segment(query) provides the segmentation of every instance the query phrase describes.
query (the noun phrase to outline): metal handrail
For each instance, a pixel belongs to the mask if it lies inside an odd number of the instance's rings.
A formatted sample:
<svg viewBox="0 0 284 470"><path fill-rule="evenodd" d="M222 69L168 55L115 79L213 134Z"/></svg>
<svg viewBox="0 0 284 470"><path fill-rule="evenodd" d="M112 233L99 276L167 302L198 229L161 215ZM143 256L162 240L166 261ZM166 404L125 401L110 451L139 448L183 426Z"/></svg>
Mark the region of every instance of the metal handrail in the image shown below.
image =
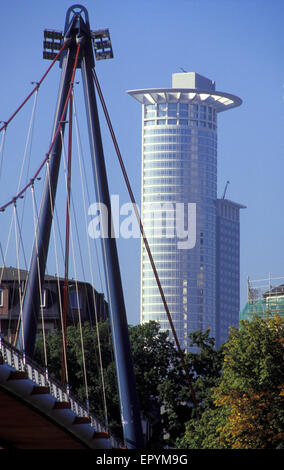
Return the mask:
<svg viewBox="0 0 284 470"><path fill-rule="evenodd" d="M0 354L4 363L12 367L18 371L23 371L27 373L27 378L39 386L45 386L49 387L49 393L60 402L69 402L71 410L79 417L90 417L90 425L94 428L95 432L108 432L107 430L93 414L89 412L88 408L82 404L79 400L76 399L72 393L53 378L50 378L47 371L29 358L26 357L24 353L20 351L8 342L2 338L0 333ZM121 448L121 442L116 438L110 435L109 437L112 447L117 448Z"/></svg>

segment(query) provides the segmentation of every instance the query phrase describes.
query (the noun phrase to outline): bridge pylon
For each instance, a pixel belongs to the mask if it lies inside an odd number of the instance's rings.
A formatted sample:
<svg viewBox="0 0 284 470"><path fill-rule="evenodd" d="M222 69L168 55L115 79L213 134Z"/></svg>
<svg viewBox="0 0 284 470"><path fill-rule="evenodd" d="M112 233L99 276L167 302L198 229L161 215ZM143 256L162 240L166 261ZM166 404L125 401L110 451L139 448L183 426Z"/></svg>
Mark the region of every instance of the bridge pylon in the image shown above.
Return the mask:
<svg viewBox="0 0 284 470"><path fill-rule="evenodd" d="M72 90L76 69L80 67L84 91L94 183L98 202L107 206L109 217L109 234L101 238L106 281L108 292L109 313L113 340L115 361L125 445L128 449L140 449L144 447L140 414L138 404L132 358L128 333L128 328L116 241L113 236L110 197L96 99L92 70L95 65L94 50L97 60L112 57L112 51L108 30L91 31L88 13L85 7L77 4L69 8L66 15L65 28L63 33L51 30L45 30L44 58L53 59L60 48L65 45L60 57L61 77L58 95L48 163L48 169L46 174L37 229L34 242L28 279L23 304L21 325L18 337L17 347L29 357L33 357L37 326L40 308L42 286L46 266L57 186L62 148L62 136L64 132L69 98Z"/></svg>

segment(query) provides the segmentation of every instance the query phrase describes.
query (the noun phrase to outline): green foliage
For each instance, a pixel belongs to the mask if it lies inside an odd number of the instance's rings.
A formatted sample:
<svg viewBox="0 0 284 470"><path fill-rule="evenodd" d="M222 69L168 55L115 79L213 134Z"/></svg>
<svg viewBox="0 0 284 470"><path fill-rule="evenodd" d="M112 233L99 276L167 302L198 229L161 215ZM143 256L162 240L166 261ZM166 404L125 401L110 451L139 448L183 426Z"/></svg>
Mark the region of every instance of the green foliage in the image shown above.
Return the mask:
<svg viewBox="0 0 284 470"><path fill-rule="evenodd" d="M271 319L258 318L251 322L247 321L241 322L239 329L232 329L229 340L224 346L224 360L221 379L218 384L211 388L211 404L205 406L198 421L191 418L187 424L184 436L177 441L177 446L183 448L216 448L251 449L282 448L284 435L283 428L284 419L283 402L283 375L284 369L283 358L284 330L283 323L278 317Z"/></svg>
<svg viewBox="0 0 284 470"><path fill-rule="evenodd" d="M273 389L278 386L283 378L283 347L281 342L283 339L283 324L278 318L270 319L258 318L251 322L247 320L240 322L239 330L234 329L232 330L230 339L225 346L225 361L223 371L223 381L222 386L225 392L226 385L230 389L237 389L241 391L246 391L251 388L256 392L261 391L266 388Z"/></svg>
<svg viewBox="0 0 284 470"><path fill-rule="evenodd" d="M205 332L197 331L189 334L191 351L186 354L186 360L188 368L191 370L194 377L194 388L199 401L198 413L194 416L200 416L201 412L205 409L212 407L213 403L211 390L213 386L217 385L220 379L223 363L223 348L215 349L215 339L209 336L210 331L206 330Z"/></svg>
<svg viewBox="0 0 284 470"><path fill-rule="evenodd" d="M212 408L204 408L202 413L199 414L198 418L194 417L186 423L184 435L176 440L176 447L182 449L223 449L226 447L220 443L216 437L216 430L220 428L226 421L226 411L224 408L220 409Z"/></svg>
<svg viewBox="0 0 284 470"><path fill-rule="evenodd" d="M175 347L169 339L168 333L160 332L158 324L153 321L147 324L134 326L129 328L129 332L136 380L136 385L140 409L144 417L148 419L153 425L153 434L152 438L158 447L162 441L163 428L161 424L160 411L161 405L159 395L159 387L166 379L170 370L177 364L177 355ZM102 372L103 374L107 408L110 430L122 438L116 376L109 323L107 320L98 325L99 332L88 324L84 324L83 331L84 357L89 395L90 408L103 423L105 419L104 408L104 399L102 391ZM67 339L66 343L67 349L66 355L68 359L68 381L71 389L83 402L86 398L84 379L84 373L82 347L79 327L69 326L66 335ZM61 372L62 344L61 331L53 331L46 338L49 373L59 380ZM42 353L43 352L42 337L36 344L36 361L43 363L43 358ZM101 371L99 357L101 353L103 367ZM98 346L98 335L100 340L100 352Z"/></svg>
<svg viewBox="0 0 284 470"><path fill-rule="evenodd" d="M173 447L176 438L183 434L185 429L185 424L197 410L193 409L191 393L176 349L167 332L160 331L158 324L154 321L129 328L129 333L136 379L136 385L140 409L143 415L152 424L152 436L147 445L150 448L161 448L166 443ZM110 429L118 436L122 436L118 398L109 322L103 322L99 324L100 352L98 348L98 331L86 323L83 328L84 359L87 373L90 408L104 424L105 418L105 411L99 356L101 354L103 365L103 375ZM218 374L220 359L220 355L214 351L214 342L207 333L196 332L192 337L192 343L200 348L201 353L187 354L185 357L192 379L199 395L204 403L208 394L208 385L213 383ZM69 326L67 330L68 381L71 389L82 401L86 400L82 347L79 327ZM53 331L46 338L49 373L59 380L61 375L62 342L60 331ZM43 362L42 351L42 338L37 342L36 351L36 358L38 362ZM165 442L165 433L167 438Z"/></svg>
<svg viewBox="0 0 284 470"><path fill-rule="evenodd" d="M161 415L161 407L163 403L159 387L168 382L173 370L175 370L179 361L177 352L172 341L170 341L168 333L159 331L159 326L156 322L152 321L147 323L130 328L130 340L132 351L137 388L138 397L141 410L145 418L147 418L152 425L152 437L147 447L154 448L162 447L165 428L164 422Z"/></svg>
<svg viewBox="0 0 284 470"><path fill-rule="evenodd" d="M195 352L191 352L185 353L185 362L189 372L198 403L198 407L194 408L188 382L186 379L182 366L179 360L175 367L171 369L166 380L159 386L160 397L166 411L163 417L164 428L169 434L168 445L175 446L176 439L183 435L185 428L185 424L190 420L196 421L200 416L203 409L212 406L211 387L218 382L220 375L222 363L222 351L214 349L214 339L209 337L209 329L203 333L199 331L189 334L191 340L190 345Z"/></svg>
<svg viewBox="0 0 284 470"><path fill-rule="evenodd" d="M100 322L98 330L87 323L83 326L83 330L82 339L79 326L68 326L66 334L66 353L67 361L68 383L73 393L84 403L86 403L88 389L88 396L90 408L102 423L106 425L106 413L109 418L109 426L116 435L121 436L121 430L120 413L112 349L110 330L108 322ZM49 374L58 380L61 380L62 360L62 335L60 330L55 330L47 335L46 341ZM35 359L39 362L43 362L43 350L42 337L36 342L36 348ZM103 391L104 387L107 399L106 407ZM82 352L82 344L84 349L84 356ZM87 373L85 380L85 369ZM102 359L100 362L100 355Z"/></svg>
<svg viewBox="0 0 284 470"><path fill-rule="evenodd" d="M239 329L232 329L228 342L217 351L214 346L214 341L209 335L209 331L191 333L191 351L184 356L198 402L198 407L194 408L190 389L178 353L167 332L160 331L159 325L155 322L129 327L129 334L132 352L139 404L141 413L152 424L153 434L146 446L156 450L165 446L194 449L261 448L281 448L284 436L283 429L284 416L283 405L283 376L284 368L283 363L284 327L280 319L258 319L250 322L246 321L241 322ZM98 330L88 324L84 324L82 337L85 352L83 357L81 335L79 327L71 326L67 328L68 381L71 389L82 401L86 400L86 388L84 380L86 369L90 408L104 424L108 414L110 431L122 438L122 432L112 344L109 321L98 324ZM59 380L61 376L62 342L60 331L52 331L46 338L49 373ZM36 355L37 362L42 362L42 339L37 342ZM104 399L102 383L104 384L106 403ZM102 369L100 362L102 357Z"/></svg>

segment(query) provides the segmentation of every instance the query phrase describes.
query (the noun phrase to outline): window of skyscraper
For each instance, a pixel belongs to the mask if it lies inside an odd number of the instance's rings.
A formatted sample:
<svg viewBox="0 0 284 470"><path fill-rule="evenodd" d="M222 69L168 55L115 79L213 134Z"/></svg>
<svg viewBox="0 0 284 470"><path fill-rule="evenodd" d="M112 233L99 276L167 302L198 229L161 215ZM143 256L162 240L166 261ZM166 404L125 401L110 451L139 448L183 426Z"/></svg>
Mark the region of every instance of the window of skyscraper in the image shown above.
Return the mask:
<svg viewBox="0 0 284 470"><path fill-rule="evenodd" d="M189 107L188 103L180 103L179 106L180 111L188 111L188 105Z"/></svg>
<svg viewBox="0 0 284 470"><path fill-rule="evenodd" d="M155 117L156 113L156 105L146 105L145 108L145 118L154 117Z"/></svg>
<svg viewBox="0 0 284 470"><path fill-rule="evenodd" d="M177 115L177 103L169 103L168 106L168 116L171 117L176 117Z"/></svg>
<svg viewBox="0 0 284 470"><path fill-rule="evenodd" d="M182 117L188 117L188 104L180 103L179 108L179 116Z"/></svg>
<svg viewBox="0 0 284 470"><path fill-rule="evenodd" d="M165 103L161 103L163 104L158 104L157 109L157 113L158 117L161 117L166 116L167 112L167 104Z"/></svg>

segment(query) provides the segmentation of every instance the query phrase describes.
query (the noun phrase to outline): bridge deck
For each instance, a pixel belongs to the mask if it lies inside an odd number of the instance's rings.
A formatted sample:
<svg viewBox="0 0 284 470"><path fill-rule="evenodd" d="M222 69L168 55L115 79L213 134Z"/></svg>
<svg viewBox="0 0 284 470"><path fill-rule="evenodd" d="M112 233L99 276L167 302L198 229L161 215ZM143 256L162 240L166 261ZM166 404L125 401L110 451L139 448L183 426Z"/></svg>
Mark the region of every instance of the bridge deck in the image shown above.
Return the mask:
<svg viewBox="0 0 284 470"><path fill-rule="evenodd" d="M15 397L6 390L0 389L0 446L3 448L31 449L86 449L86 446L65 430L52 422L45 416L38 411L33 409L25 403L19 397Z"/></svg>
<svg viewBox="0 0 284 470"><path fill-rule="evenodd" d="M108 432L92 414L70 394L54 381L47 377L45 372L33 363L25 359L21 353L8 343L0 338L0 447L5 448L40 449L102 449L121 448L121 443L112 436Z"/></svg>

